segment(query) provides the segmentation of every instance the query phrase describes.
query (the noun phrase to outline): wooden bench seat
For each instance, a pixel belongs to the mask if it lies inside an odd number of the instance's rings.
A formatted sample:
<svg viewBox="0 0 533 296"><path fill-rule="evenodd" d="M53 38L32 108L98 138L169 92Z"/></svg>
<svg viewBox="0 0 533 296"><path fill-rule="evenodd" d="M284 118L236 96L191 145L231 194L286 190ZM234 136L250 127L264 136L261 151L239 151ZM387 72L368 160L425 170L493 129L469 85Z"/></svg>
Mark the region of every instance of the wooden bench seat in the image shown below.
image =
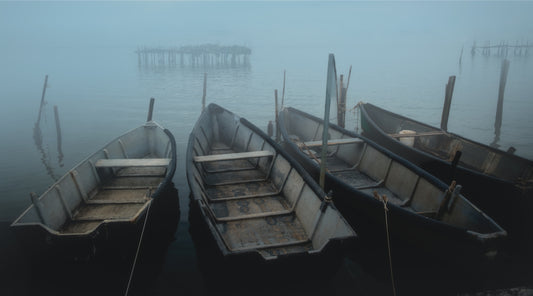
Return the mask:
<svg viewBox="0 0 533 296"><path fill-rule="evenodd" d="M123 167L167 167L170 163L171 159L167 158L152 158L140 159L131 158L127 159L100 159L95 162L95 167L100 168Z"/></svg>
<svg viewBox="0 0 533 296"><path fill-rule="evenodd" d="M236 153L218 154L199 156L193 156L194 161L198 163L220 161L235 160L252 158L265 157L273 157L274 153L270 151L264 150L259 151L243 152Z"/></svg>

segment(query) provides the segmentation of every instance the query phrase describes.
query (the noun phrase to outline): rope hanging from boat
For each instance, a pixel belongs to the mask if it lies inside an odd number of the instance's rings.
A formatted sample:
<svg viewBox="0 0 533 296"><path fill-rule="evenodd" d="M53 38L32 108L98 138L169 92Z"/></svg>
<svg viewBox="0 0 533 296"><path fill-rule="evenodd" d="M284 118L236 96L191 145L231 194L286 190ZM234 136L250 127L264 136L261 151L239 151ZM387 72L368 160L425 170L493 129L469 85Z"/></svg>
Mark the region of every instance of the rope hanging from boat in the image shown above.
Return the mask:
<svg viewBox="0 0 533 296"><path fill-rule="evenodd" d="M388 200L385 194L381 196L375 191L373 193L375 198L382 202L384 207L385 225L386 228L387 246L389 260L390 272L392 287L393 291L393 295L396 296L396 291L394 277L393 275L392 260L390 242L390 237L388 221L388 208L387 206Z"/></svg>
<svg viewBox="0 0 533 296"><path fill-rule="evenodd" d="M148 204L145 220L142 229L137 248L135 256L130 274L127 286L125 293L125 296L127 296L128 295L131 283L135 268L139 253L144 233L147 221L148 221L149 213L151 205L153 200ZM148 196L150 196L150 193L148 193Z"/></svg>

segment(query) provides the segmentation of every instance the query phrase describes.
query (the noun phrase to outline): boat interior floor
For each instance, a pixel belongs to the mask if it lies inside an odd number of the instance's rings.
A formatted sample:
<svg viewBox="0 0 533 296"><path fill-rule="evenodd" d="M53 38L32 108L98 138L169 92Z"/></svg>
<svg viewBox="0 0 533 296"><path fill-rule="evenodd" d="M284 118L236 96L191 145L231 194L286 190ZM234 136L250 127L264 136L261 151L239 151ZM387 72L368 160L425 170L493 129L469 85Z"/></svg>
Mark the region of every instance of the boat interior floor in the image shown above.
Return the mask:
<svg viewBox="0 0 533 296"><path fill-rule="evenodd" d="M146 207L151 198L151 194L164 179L166 172L166 167L126 167L115 169L113 177L108 180L103 181L101 186L87 194L88 197L72 215L72 217L60 230L61 233L66 234L85 233L94 229L100 224L107 220L123 220L130 221L136 219L142 209Z"/></svg>
<svg viewBox="0 0 533 296"><path fill-rule="evenodd" d="M231 160L219 160L202 163L205 172L204 180L196 180L204 184L203 189L204 197L217 229L229 250L238 251L257 249L267 255L277 255L312 249L312 245L302 224L296 215L294 208L272 181L268 174L257 167L258 160L257 156L245 159ZM224 154L237 152L220 143L214 143L210 154Z"/></svg>

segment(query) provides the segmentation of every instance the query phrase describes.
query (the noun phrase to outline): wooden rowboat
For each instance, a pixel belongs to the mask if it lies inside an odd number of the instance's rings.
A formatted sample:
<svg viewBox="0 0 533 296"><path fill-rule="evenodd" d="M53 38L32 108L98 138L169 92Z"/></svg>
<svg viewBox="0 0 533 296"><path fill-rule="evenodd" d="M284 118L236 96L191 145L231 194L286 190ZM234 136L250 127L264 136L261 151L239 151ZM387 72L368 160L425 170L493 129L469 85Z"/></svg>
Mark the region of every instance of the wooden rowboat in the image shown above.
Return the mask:
<svg viewBox="0 0 533 296"><path fill-rule="evenodd" d="M391 235L430 253L445 255L459 254L481 258L492 257L497 253L501 242L506 236L506 231L465 198L460 192L460 186L448 186L433 176L360 135L331 124L329 130L326 182L326 191L332 190L334 202L351 224L360 223L359 230L362 239L365 234L383 233L384 225L384 207L382 197L386 195ZM320 155L323 120L293 108L285 108L280 112L279 123L286 149L318 180L320 170L318 155Z"/></svg>
<svg viewBox="0 0 533 296"><path fill-rule="evenodd" d="M305 258L324 255L339 256L339 248L346 242L352 240L356 234L316 184L299 165L263 132L248 121L217 105L211 103L199 118L190 135L187 151L187 174L193 205L199 208L202 217L224 258L246 258L253 262L284 262L283 258Z"/></svg>
<svg viewBox="0 0 533 296"><path fill-rule="evenodd" d="M503 151L465 138L385 110L371 104L366 103L360 105L363 135L367 137L439 178L446 181L453 179L462 184L469 199L509 231L510 238L520 240L525 237L531 239L530 231L532 226L531 211L533 207L533 161L518 156L510 152Z"/></svg>
<svg viewBox="0 0 533 296"><path fill-rule="evenodd" d="M136 233L140 221L153 201L158 198L165 189L171 185L176 166L176 146L174 138L170 131L151 121L120 136L78 164L56 182L50 186L48 190L38 197L32 193L32 204L10 225L24 244L42 247L53 246L76 255L90 255L87 251L94 254L97 242L115 241L120 242L126 234ZM139 239L135 236L134 241Z"/></svg>

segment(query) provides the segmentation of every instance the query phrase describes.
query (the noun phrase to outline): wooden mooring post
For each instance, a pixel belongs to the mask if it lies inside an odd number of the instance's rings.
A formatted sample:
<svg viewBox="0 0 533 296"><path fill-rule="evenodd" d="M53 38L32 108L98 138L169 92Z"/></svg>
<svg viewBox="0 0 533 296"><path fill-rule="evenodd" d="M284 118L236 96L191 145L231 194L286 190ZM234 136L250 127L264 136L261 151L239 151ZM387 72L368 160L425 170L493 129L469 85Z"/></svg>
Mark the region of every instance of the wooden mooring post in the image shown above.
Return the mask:
<svg viewBox="0 0 533 296"><path fill-rule="evenodd" d="M445 131L447 130L447 127L451 104L456 76L450 76L445 88L445 97L442 115L441 120L441 129Z"/></svg>
<svg viewBox="0 0 533 296"><path fill-rule="evenodd" d="M203 89L202 104L202 113L205 109L206 101L206 93L207 77L207 73L204 73Z"/></svg>
<svg viewBox="0 0 533 296"><path fill-rule="evenodd" d="M502 121L503 113L503 108L504 94L507 78L509 68L510 64L509 60L503 59L500 77L500 81L498 95L497 107L494 126L495 130L495 139L491 144L494 148L499 146L497 143L499 142L501 130Z"/></svg>
<svg viewBox="0 0 533 296"><path fill-rule="evenodd" d="M346 111L347 92L348 90L351 74L352 66L350 66L348 77L346 84L346 87L344 87L344 75L340 75L340 79L339 86L337 102L337 121L338 125L344 128L345 127Z"/></svg>

